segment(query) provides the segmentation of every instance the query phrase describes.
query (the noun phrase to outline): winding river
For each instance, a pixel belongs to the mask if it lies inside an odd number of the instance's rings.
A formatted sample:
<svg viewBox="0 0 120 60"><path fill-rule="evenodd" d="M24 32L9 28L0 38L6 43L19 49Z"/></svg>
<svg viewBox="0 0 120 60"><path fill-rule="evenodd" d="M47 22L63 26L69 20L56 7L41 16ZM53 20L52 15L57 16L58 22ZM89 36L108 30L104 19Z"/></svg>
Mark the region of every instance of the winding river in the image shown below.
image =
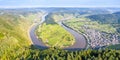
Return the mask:
<svg viewBox="0 0 120 60"><path fill-rule="evenodd" d="M45 17L49 14L47 12L44 16L43 14L41 21L38 23L36 23L30 28L29 33L30 39L31 39L34 46L40 48L40 49L44 49L49 48L41 41L43 40L39 40L36 35L35 32L35 31L39 25L43 23L45 21Z"/></svg>
<svg viewBox="0 0 120 60"><path fill-rule="evenodd" d="M74 50L75 48L75 50L80 49L84 49L86 46L86 40L83 35L82 35L75 31L67 27L63 24L62 25L62 21L61 20L58 24L62 26L62 27L73 35L76 41L75 42L73 45L63 49L69 49L70 51L70 49ZM41 49L44 49L49 48L41 41L43 40L39 40L36 35L35 32L35 31L38 26L38 25L42 24L45 20L45 18L48 14L47 12L46 14L42 16L42 20L40 22L33 25L29 32L30 37L32 41L33 45Z"/></svg>

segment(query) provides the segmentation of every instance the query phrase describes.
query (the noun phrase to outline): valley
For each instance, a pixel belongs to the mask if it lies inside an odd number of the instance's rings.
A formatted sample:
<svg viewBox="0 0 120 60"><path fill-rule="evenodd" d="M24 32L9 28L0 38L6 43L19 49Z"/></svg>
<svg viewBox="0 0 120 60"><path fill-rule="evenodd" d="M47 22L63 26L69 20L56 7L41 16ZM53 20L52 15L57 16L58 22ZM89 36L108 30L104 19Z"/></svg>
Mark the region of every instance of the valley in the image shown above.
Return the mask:
<svg viewBox="0 0 120 60"><path fill-rule="evenodd" d="M75 60L86 60L90 59L94 60L101 59L101 60L106 59L119 60L120 58L120 32L120 17L119 9L105 8L57 8L34 8L32 9L26 8L22 9L0 9L0 14L1 12L0 19L0 60Z"/></svg>

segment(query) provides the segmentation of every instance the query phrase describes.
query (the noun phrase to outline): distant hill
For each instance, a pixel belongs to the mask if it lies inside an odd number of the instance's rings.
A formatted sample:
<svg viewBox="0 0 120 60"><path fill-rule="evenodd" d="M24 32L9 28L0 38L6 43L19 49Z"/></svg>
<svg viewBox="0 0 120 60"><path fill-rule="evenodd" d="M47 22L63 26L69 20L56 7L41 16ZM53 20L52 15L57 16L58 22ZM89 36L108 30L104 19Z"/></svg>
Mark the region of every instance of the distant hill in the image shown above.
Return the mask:
<svg viewBox="0 0 120 60"><path fill-rule="evenodd" d="M107 9L101 8L43 8L43 10L45 10L51 13L51 12L54 13L52 12L57 13L67 13L71 14L69 13L75 14L76 14L76 13L81 15L86 14L103 14L107 13L105 14L110 13Z"/></svg>
<svg viewBox="0 0 120 60"><path fill-rule="evenodd" d="M116 12L112 14L101 14L88 16L86 17L90 19L93 21L99 21L101 23L106 23L115 24L119 24L120 22L120 12Z"/></svg>

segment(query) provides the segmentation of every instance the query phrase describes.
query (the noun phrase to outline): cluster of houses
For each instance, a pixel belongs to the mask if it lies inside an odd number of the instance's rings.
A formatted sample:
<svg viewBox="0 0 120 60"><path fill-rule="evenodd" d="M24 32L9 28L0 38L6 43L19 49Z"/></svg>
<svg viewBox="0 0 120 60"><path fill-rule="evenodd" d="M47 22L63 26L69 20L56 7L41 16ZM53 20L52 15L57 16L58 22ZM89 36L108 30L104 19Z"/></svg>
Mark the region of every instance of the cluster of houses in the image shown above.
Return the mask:
<svg viewBox="0 0 120 60"><path fill-rule="evenodd" d="M86 29L85 32L86 35L89 40L88 42L91 47L93 48L106 46L111 45L119 44L119 42L120 40L118 35L117 34L113 34L102 32L92 29Z"/></svg>

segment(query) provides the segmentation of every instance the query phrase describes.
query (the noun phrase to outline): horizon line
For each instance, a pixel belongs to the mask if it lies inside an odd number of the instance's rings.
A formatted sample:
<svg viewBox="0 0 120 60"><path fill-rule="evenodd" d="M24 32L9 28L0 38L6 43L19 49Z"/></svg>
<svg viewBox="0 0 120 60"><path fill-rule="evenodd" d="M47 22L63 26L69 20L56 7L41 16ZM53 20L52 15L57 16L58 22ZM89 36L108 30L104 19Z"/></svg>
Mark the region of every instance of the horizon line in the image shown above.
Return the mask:
<svg viewBox="0 0 120 60"><path fill-rule="evenodd" d="M22 8L120 8L120 6L0 6L0 8L7 9Z"/></svg>

